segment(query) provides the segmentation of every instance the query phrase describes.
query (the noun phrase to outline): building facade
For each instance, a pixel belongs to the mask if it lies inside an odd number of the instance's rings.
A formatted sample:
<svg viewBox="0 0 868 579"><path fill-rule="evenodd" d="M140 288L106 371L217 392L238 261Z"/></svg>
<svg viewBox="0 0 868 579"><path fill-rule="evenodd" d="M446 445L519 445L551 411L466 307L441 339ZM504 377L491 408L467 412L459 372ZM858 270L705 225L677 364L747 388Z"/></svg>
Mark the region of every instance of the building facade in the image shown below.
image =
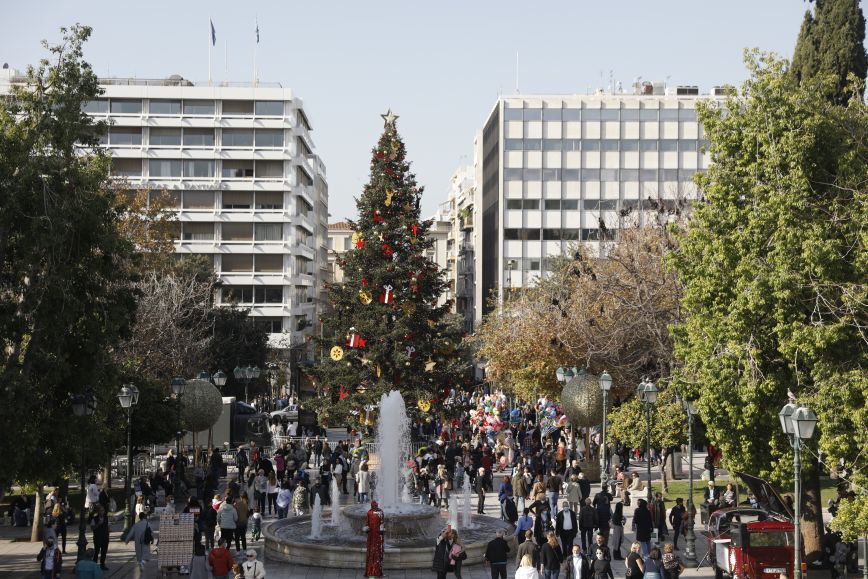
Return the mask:
<svg viewBox="0 0 868 579"><path fill-rule="evenodd" d="M696 117L696 103L700 98L713 99L721 92L700 96L696 87L681 87L667 91L659 84L645 83L635 86L633 93L556 96L512 96L499 98L476 141L476 166L475 225L479 233L476 246L474 316L477 324L492 307L489 297L495 293L502 304L502 289L526 287L547 273L547 257L561 255L573 243L587 244L596 255L604 255L607 242L617 241L619 229L644 224L661 204L665 209L696 196L692 175L707 168L709 162L701 126Z"/></svg>
<svg viewBox="0 0 868 579"><path fill-rule="evenodd" d="M441 205L441 212L448 219L447 252L447 274L450 281L451 293L450 297L454 300L454 311L465 318L465 330L469 333L474 332L474 301L475 271L473 228L474 210L474 196L476 192L474 167L460 166L451 177L447 201Z"/></svg>
<svg viewBox="0 0 868 579"><path fill-rule="evenodd" d="M149 202L160 196L176 214L175 248L179 255L207 255L223 285L216 303L248 309L253 320L267 329L271 347L302 350L319 310L322 297L320 292L328 272L327 244L328 189L325 166L316 153L302 101L280 85L198 85L174 75L166 80L101 78L104 95L86 105L85 111L96 120L107 121L111 126L101 142L112 154L111 177L131 189L148 191Z"/></svg>

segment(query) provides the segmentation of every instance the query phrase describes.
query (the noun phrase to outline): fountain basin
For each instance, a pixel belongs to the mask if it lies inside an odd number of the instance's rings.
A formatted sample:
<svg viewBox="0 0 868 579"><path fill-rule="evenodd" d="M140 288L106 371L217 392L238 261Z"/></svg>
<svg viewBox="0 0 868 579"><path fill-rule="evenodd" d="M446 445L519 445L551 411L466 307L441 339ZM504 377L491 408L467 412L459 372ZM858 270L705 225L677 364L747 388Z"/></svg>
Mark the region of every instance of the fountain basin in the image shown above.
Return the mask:
<svg viewBox="0 0 868 579"><path fill-rule="evenodd" d="M394 543L408 538L415 537L422 539L436 539L444 525L439 515L439 509L431 505L409 504L403 504L396 506L383 508L384 513L385 541ZM366 539L367 535L363 528L366 524L367 513L370 508L369 504L358 504L345 507L341 512L356 535L360 535Z"/></svg>
<svg viewBox="0 0 868 579"><path fill-rule="evenodd" d="M319 539L310 538L310 515L273 521L263 527L266 559L300 565L360 570L364 568L366 556L366 534L345 533L331 525L324 525ZM431 569L436 538L412 536L401 538L386 538L384 569ZM494 538L497 529L504 529L512 552L516 551L517 545L512 534L514 527L509 523L485 516L472 515L473 529L458 529L459 537L468 555L463 565L481 565L487 543ZM446 517L438 512L428 519L435 536L447 523ZM360 509L366 505L357 505ZM353 520L351 516L344 520Z"/></svg>

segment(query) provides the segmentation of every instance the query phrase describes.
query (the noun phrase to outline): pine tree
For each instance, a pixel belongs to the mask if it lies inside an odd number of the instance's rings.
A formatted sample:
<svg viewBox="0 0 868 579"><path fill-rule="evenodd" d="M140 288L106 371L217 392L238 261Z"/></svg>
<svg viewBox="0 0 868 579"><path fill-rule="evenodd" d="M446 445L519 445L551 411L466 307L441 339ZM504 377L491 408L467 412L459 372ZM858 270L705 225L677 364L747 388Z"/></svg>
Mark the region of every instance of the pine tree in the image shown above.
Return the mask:
<svg viewBox="0 0 868 579"><path fill-rule="evenodd" d="M827 98L833 102L840 104L847 102L852 94L847 91L848 75L852 73L863 82L868 74L868 59L864 45L866 23L858 0L815 0L816 7L813 16L810 10L806 12L794 52L792 70L800 82L811 82L819 80L825 75L832 75L833 85L828 89Z"/></svg>
<svg viewBox="0 0 868 579"><path fill-rule="evenodd" d="M389 112L383 116L386 125L372 156L370 179L357 201L358 219L350 222L353 228L353 248L338 257L338 264L344 272L344 283L327 286L330 310L321 320L323 327L320 349L325 355L312 372L330 395L313 402L323 422L338 424L365 406L378 403L381 395L395 389L400 390L409 407L435 412L446 398L449 389L461 381L464 366L460 359L461 326L449 321L450 303L437 304L447 284L437 265L425 256L434 243L426 237L432 222L420 220L421 193L406 157L405 146L395 127L397 116Z"/></svg>

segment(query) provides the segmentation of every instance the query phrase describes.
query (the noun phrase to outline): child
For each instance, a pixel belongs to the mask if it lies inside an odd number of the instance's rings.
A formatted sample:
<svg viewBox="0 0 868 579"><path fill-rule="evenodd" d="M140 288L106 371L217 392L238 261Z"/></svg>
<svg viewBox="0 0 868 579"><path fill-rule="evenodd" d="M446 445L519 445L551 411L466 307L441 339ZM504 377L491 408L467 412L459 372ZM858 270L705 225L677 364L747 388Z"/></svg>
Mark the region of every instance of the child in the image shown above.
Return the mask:
<svg viewBox="0 0 868 579"><path fill-rule="evenodd" d="M252 540L257 542L260 538L261 534L261 529L262 517L258 507L255 507L253 515L251 517L251 523L252 525L251 530Z"/></svg>
<svg viewBox="0 0 868 579"><path fill-rule="evenodd" d="M233 566L232 570L234 575L232 579L244 579L244 573L243 569L239 563L237 563Z"/></svg>

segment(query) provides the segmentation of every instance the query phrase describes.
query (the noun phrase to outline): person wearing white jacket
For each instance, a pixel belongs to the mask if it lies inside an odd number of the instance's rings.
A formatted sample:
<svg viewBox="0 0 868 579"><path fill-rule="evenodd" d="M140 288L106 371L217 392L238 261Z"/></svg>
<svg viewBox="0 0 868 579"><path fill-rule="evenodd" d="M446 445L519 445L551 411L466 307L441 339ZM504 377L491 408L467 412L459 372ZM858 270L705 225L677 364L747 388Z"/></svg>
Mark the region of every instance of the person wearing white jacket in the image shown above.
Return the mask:
<svg viewBox="0 0 868 579"><path fill-rule="evenodd" d="M528 555L524 555L521 560L520 565L516 571L515 579L540 579L540 575L537 569L533 565L531 557Z"/></svg>
<svg viewBox="0 0 868 579"><path fill-rule="evenodd" d="M256 551L252 549L248 549L246 553L246 560L241 564L244 579L265 579L266 575L264 564L256 559Z"/></svg>
<svg viewBox="0 0 868 579"><path fill-rule="evenodd" d="M360 466L358 471L355 476L358 490L358 503L368 503L368 497L370 482L369 483L370 475L368 463L363 461Z"/></svg>

